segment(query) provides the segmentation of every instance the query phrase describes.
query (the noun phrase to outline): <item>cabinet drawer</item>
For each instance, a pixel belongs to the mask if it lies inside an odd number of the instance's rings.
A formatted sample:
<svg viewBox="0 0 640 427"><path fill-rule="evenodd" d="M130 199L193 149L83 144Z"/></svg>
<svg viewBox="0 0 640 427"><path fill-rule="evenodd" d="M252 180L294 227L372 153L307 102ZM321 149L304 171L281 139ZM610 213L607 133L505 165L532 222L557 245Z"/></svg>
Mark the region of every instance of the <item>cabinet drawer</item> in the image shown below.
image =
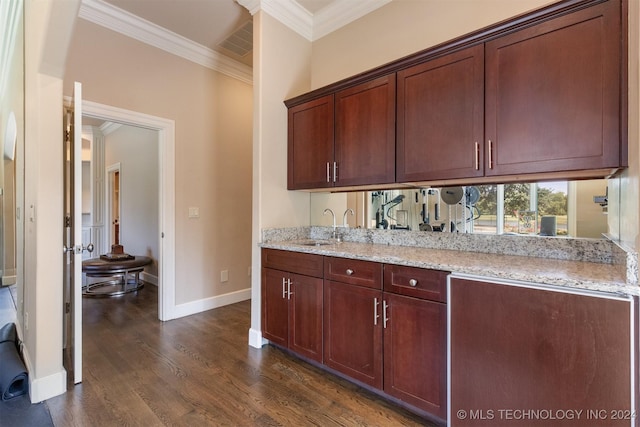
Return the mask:
<svg viewBox="0 0 640 427"><path fill-rule="evenodd" d="M375 289L382 289L382 264L374 262L365 261L341 258L325 257L324 275L325 279L355 285L363 286Z"/></svg>
<svg viewBox="0 0 640 427"><path fill-rule="evenodd" d="M440 302L446 302L446 282L449 272L396 265L384 265L384 291Z"/></svg>
<svg viewBox="0 0 640 427"><path fill-rule="evenodd" d="M265 267L309 276L323 278L323 257L319 255L271 249L262 249L262 266Z"/></svg>

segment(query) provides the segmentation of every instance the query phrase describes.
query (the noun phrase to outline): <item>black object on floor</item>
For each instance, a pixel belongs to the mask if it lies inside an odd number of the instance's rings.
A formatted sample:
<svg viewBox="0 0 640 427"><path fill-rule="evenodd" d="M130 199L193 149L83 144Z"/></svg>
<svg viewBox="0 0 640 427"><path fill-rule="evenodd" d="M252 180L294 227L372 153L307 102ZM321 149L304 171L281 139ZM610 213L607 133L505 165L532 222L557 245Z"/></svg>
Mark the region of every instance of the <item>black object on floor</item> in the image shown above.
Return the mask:
<svg viewBox="0 0 640 427"><path fill-rule="evenodd" d="M28 395L23 395L7 401L0 401L0 426L23 427L53 427L54 425L47 405L43 402L35 404L31 404L30 399Z"/></svg>
<svg viewBox="0 0 640 427"><path fill-rule="evenodd" d="M0 390L1 400L5 401L28 393L28 376L26 368L21 358L18 350L19 346L15 329L15 324L11 323L4 326L0 329Z"/></svg>

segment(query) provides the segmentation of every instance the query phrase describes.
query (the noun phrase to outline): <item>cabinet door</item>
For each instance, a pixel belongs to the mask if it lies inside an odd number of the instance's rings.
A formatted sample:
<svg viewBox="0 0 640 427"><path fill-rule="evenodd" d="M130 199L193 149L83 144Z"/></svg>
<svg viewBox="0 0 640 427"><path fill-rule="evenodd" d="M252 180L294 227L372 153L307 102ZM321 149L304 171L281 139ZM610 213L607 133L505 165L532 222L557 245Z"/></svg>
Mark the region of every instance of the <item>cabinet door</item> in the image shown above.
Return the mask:
<svg viewBox="0 0 640 427"><path fill-rule="evenodd" d="M382 292L367 288L330 281L326 281L324 292L324 363L328 366L366 384L382 389Z"/></svg>
<svg viewBox="0 0 640 427"><path fill-rule="evenodd" d="M397 118L397 182L403 182L474 177L483 175L484 107L484 54L483 45L477 45L398 72L397 79L398 91Z"/></svg>
<svg viewBox="0 0 640 427"><path fill-rule="evenodd" d="M384 332L384 391L389 394L417 407L425 410L443 419L446 419L446 308L445 304L398 295L385 293L384 299L388 305L386 314L388 319Z"/></svg>
<svg viewBox="0 0 640 427"><path fill-rule="evenodd" d="M336 186L344 186L391 183L395 181L395 73L336 93L335 98L335 159L337 167Z"/></svg>
<svg viewBox="0 0 640 427"><path fill-rule="evenodd" d="M307 358L322 362L322 337L323 279L292 274L291 278L292 282L289 304L290 315L289 342L289 348L295 352Z"/></svg>
<svg viewBox="0 0 640 427"><path fill-rule="evenodd" d="M334 159L334 99L333 94L289 108L288 114L288 189L307 189L328 187L333 185L330 175Z"/></svg>
<svg viewBox="0 0 640 427"><path fill-rule="evenodd" d="M609 1L498 38L486 44L486 125L487 163L486 175L499 175L609 168L620 167L621 145L620 121L621 57L620 2Z"/></svg>
<svg viewBox="0 0 640 427"><path fill-rule="evenodd" d="M614 297L600 297L504 284L452 278L449 291L450 375L450 426L525 426L530 427L554 425L571 427L624 426L635 425L634 400L631 391L635 386L633 331L633 300ZM568 413L571 418L557 419L555 423L548 418L524 418L514 419L512 414L503 411L516 408L520 410L546 410L555 415Z"/></svg>
<svg viewBox="0 0 640 427"><path fill-rule="evenodd" d="M288 289L285 281L288 279L288 273L282 271L266 268L262 268L262 332L264 337L277 344L286 347L288 344L288 315L289 317L287 294Z"/></svg>

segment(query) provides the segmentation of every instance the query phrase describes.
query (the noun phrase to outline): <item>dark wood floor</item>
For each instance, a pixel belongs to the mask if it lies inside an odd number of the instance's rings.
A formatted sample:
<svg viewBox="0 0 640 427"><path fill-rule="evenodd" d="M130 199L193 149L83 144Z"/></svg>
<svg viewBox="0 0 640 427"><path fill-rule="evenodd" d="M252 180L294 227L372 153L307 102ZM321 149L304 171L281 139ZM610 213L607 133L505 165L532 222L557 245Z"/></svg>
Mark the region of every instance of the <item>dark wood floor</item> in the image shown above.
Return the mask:
<svg viewBox="0 0 640 427"><path fill-rule="evenodd" d="M431 424L350 383L299 360L274 347L252 348L247 343L250 320L250 301L243 302L168 322L160 322L157 318L157 289L148 284L138 295L129 294L119 298L97 299L84 299L83 362L83 382L62 395L46 401L56 426L308 426L414 426Z"/></svg>

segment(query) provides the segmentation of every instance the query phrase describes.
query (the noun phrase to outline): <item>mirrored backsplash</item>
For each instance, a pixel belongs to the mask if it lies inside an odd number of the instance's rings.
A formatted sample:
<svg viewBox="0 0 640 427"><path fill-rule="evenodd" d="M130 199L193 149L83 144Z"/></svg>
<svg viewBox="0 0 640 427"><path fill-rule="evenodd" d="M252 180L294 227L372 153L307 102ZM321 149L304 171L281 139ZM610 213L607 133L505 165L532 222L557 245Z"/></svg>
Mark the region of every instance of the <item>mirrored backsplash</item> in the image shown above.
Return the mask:
<svg viewBox="0 0 640 427"><path fill-rule="evenodd" d="M349 193L311 194L311 225L332 225L332 219L321 213L327 208L332 208L336 215L338 225L345 223L352 227L386 230L392 230L499 235L551 236L589 238L602 238L608 231L608 180L592 180L482 185L456 187L418 188ZM352 216L349 208L355 212Z"/></svg>

